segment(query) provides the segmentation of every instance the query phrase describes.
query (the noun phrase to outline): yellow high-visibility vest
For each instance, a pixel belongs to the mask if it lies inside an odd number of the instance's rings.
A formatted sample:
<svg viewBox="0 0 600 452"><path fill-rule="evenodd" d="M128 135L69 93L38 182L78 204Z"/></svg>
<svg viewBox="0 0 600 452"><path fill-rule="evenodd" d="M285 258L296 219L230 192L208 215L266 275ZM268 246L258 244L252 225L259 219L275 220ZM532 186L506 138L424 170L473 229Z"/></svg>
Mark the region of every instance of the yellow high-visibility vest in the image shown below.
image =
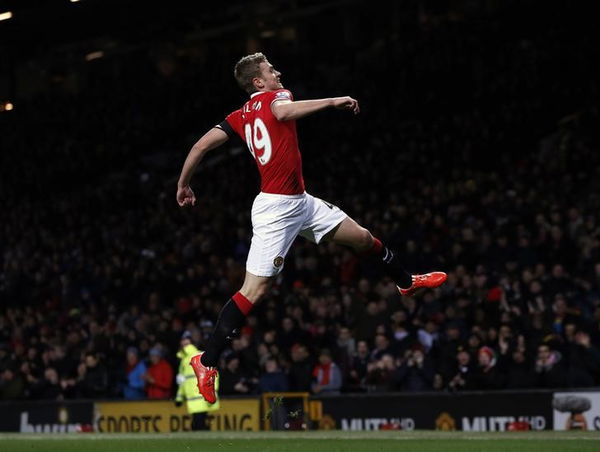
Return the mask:
<svg viewBox="0 0 600 452"><path fill-rule="evenodd" d="M217 400L213 405L208 403L199 392L197 385L197 380L194 371L190 364L191 358L201 353L194 345L189 344L177 353L177 356L180 360L178 375L178 379L185 378L179 385L176 397L176 401L185 401L189 413L194 413L214 411L220 409L220 403L217 392ZM217 376L215 383L216 392L219 388L219 377Z"/></svg>

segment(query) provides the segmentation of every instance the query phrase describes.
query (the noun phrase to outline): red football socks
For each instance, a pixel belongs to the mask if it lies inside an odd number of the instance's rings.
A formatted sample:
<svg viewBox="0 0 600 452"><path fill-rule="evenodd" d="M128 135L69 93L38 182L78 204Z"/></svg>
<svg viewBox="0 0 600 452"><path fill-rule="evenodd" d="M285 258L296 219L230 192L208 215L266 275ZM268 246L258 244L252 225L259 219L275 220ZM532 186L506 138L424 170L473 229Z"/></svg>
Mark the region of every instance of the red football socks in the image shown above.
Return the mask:
<svg viewBox="0 0 600 452"><path fill-rule="evenodd" d="M236 292L232 297L232 299L245 317L246 317L253 307L253 305L244 295L239 292Z"/></svg>

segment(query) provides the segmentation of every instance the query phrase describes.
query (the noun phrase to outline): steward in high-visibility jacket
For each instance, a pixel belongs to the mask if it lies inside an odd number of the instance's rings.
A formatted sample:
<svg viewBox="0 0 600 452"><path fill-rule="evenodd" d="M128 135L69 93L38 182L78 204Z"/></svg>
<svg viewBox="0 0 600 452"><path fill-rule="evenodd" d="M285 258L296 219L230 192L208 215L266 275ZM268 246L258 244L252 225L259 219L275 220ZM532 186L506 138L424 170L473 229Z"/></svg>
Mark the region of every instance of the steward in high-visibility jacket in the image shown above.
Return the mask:
<svg viewBox="0 0 600 452"><path fill-rule="evenodd" d="M189 413L192 414L192 430L203 430L208 429L206 422L207 412L217 411L220 407L220 402L217 395L217 401L213 404L208 403L199 392L197 385L197 380L194 372L190 364L191 358L201 353L191 342L191 335L187 330L182 337L181 342L182 348L178 351L177 356L180 360L179 368L177 378L178 389L175 400L176 405L179 406L185 401ZM218 392L219 384L219 377L217 376L215 383L215 388Z"/></svg>

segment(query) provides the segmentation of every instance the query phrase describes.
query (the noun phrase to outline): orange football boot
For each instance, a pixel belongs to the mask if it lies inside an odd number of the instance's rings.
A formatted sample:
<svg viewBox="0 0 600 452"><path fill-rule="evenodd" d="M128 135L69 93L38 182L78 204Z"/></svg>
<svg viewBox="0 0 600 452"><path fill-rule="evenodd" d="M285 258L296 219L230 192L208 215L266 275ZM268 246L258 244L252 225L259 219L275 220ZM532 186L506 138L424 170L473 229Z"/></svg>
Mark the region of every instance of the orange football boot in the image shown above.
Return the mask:
<svg viewBox="0 0 600 452"><path fill-rule="evenodd" d="M197 379L197 385L200 393L208 403L213 404L216 402L217 398L215 390L215 381L218 374L217 369L204 366L201 362L201 357L203 353L195 356L191 359L190 364L193 369Z"/></svg>
<svg viewBox="0 0 600 452"><path fill-rule="evenodd" d="M447 274L443 272L432 272L430 273L412 275L412 285L408 288L404 289L397 286L399 291L402 296L410 296L420 288L434 288L438 287L444 283L447 279Z"/></svg>

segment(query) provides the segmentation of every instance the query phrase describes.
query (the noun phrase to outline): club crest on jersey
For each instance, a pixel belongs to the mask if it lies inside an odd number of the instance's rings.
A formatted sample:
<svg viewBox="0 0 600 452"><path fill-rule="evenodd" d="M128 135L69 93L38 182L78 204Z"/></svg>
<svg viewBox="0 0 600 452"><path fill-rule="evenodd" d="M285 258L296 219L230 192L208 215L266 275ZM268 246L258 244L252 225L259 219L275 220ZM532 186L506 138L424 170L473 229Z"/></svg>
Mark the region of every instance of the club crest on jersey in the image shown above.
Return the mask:
<svg viewBox="0 0 600 452"><path fill-rule="evenodd" d="M279 256L275 258L273 262L274 266L277 268L281 267L283 265L284 259L282 256Z"/></svg>
<svg viewBox="0 0 600 452"><path fill-rule="evenodd" d="M275 96L276 99L281 100L281 99L290 100L290 95L289 93L285 91L280 91L282 92L277 92Z"/></svg>

